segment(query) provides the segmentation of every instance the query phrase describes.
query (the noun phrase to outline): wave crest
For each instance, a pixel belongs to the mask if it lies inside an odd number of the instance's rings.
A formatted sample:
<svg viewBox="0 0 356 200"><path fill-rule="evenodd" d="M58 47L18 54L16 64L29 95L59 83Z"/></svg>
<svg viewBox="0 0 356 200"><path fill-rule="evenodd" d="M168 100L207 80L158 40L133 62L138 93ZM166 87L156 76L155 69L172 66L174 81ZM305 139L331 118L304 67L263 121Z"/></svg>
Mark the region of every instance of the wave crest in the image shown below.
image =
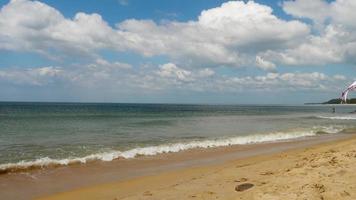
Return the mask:
<svg viewBox="0 0 356 200"><path fill-rule="evenodd" d="M321 133L336 133L341 132L344 128L332 127L314 127L309 130L297 130L286 132L275 132L267 134L260 134L217 139L210 140L194 141L183 143L175 143L155 146L141 147L125 151L111 151L103 153L92 154L84 157L75 158L55 159L45 157L31 161L22 161L15 163L0 164L0 173L14 172L31 169L65 165L80 163L85 163L96 160L105 161L110 161L121 158L126 159L133 158L140 155L150 156L165 153L171 153L196 148L206 148L248 144L256 143L280 141L299 138L303 137L314 136Z"/></svg>
<svg viewBox="0 0 356 200"><path fill-rule="evenodd" d="M356 116L354 115L352 116L317 116L317 118L326 119L341 120L356 120Z"/></svg>

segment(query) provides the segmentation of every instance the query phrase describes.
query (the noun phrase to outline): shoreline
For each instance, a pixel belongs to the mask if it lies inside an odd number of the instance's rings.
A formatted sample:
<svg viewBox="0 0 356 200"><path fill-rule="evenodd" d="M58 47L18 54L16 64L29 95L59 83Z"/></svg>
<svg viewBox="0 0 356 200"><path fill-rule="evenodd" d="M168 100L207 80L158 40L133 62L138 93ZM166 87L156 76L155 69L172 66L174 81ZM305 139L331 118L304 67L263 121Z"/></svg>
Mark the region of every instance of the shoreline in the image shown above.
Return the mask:
<svg viewBox="0 0 356 200"><path fill-rule="evenodd" d="M354 166L356 162L356 136L354 136L314 144L271 153L261 154L233 160L217 164L192 167L157 174L92 186L44 197L42 199L52 200L69 199L189 199L311 199L356 199L356 170Z"/></svg>
<svg viewBox="0 0 356 200"><path fill-rule="evenodd" d="M309 130L296 130L273 132L265 134L257 134L225 137L212 139L198 140L194 140L182 142L176 142L163 144L159 144L152 146L136 147L125 150L114 150L103 152L94 153L87 155L63 158L52 158L45 156L32 160L23 160L16 162L12 162L0 164L0 174L28 172L33 170L54 168L62 166L67 166L81 164L90 164L93 162L102 161L106 162L115 160L130 159L136 158L142 156L155 156L161 154L172 153L176 153L183 151L198 149L204 149L225 147L237 145L247 145L263 143L275 143L301 139L301 138L317 136L323 134L347 133L348 129L344 129L335 127L315 127ZM331 117L320 117L329 119Z"/></svg>
<svg viewBox="0 0 356 200"><path fill-rule="evenodd" d="M293 140L244 145L234 145L226 147L220 147L204 149L194 149L173 153L168 153L152 156L144 156L133 159L121 160L116 160L109 162L96 162L85 164L78 164L66 166L62 166L50 169L36 170L24 173L5 174L0 176L0 192L4 197L20 199L36 198L79 189L93 186L116 182L123 182L145 177L150 176L158 176L163 173L167 173L194 168L209 167L218 165L222 165L227 162L248 159L252 157L264 156L294 149L298 149L352 137L352 134L331 134L305 138L301 138Z"/></svg>

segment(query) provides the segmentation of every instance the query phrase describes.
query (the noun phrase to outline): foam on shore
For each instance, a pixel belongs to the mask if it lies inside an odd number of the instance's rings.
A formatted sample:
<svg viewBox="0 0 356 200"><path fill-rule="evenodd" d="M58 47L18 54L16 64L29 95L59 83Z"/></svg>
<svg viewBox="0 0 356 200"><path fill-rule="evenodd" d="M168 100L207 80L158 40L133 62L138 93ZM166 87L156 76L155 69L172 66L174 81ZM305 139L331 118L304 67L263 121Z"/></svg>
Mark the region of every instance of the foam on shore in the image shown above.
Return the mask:
<svg viewBox="0 0 356 200"><path fill-rule="evenodd" d="M318 135L319 134L332 134L341 132L345 128L339 127L334 127L330 126L328 127L316 127L306 130L293 130L285 132L276 132L265 134L261 134L215 139L196 141L191 141L183 143L175 143L144 147L140 147L124 151L115 151L115 150L102 153L97 153L82 157L74 157L62 159L56 159L45 157L31 161L22 161L15 163L0 164L0 173L14 172L37 168L41 168L79 163L85 163L96 160L103 161L110 161L121 158L124 159L130 159L140 155L151 156L164 153L170 153L197 148L207 148L249 144L267 142L273 142L293 139Z"/></svg>
<svg viewBox="0 0 356 200"><path fill-rule="evenodd" d="M319 118L326 119L341 120L356 120L356 115L349 115L347 116L316 116Z"/></svg>

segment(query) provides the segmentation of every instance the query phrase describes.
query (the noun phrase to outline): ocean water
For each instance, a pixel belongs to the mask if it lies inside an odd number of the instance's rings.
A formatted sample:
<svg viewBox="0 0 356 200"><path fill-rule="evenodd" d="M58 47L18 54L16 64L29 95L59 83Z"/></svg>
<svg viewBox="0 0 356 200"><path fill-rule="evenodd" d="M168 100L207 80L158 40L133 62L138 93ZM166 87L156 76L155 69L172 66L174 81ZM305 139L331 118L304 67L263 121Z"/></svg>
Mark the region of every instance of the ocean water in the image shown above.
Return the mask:
<svg viewBox="0 0 356 200"><path fill-rule="evenodd" d="M84 163L94 160L110 161L114 159L128 159L140 155L153 155L168 152L174 152L194 148L207 148L212 147L275 141L314 136L321 134L334 134L356 132L356 114L348 113L356 110L356 106L346 105L335 106L337 113L331 113L333 106L327 105L285 106L281 105L185 105L163 104L110 104L88 103L29 103L1 102L0 107L0 171L8 171L33 167L42 167L50 165L66 165L72 163Z"/></svg>

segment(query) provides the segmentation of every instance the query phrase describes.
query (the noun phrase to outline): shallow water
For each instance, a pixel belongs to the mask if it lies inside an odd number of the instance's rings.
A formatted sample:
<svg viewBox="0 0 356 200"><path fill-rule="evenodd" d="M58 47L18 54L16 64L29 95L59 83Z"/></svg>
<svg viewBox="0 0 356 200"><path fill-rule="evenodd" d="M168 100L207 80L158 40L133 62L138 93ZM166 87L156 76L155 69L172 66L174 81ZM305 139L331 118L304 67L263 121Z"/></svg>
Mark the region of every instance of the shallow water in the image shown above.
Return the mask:
<svg viewBox="0 0 356 200"><path fill-rule="evenodd" d="M348 113L356 109L356 106L344 105L336 106L336 113L331 113L333 107L329 105L286 106L282 105L184 105L162 104L121 104L67 103L16 103L2 102L0 106L0 169L21 168L54 164L67 164L73 162L85 162L98 159L108 161L118 158L130 158L140 155L154 155L158 153L172 152L199 147L204 148L237 144L242 144L264 142L312 136L319 134L336 134L340 132L352 132L356 127L356 114Z"/></svg>

